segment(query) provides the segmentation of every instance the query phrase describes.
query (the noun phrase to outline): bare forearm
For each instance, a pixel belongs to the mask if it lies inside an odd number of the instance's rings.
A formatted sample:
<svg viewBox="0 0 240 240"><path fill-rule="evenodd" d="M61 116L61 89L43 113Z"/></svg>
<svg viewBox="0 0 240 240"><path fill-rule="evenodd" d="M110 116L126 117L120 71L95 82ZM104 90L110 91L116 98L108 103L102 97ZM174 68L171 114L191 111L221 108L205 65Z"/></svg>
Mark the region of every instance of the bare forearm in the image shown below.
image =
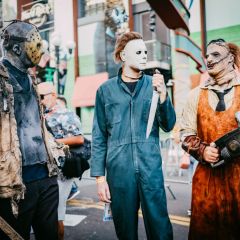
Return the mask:
<svg viewBox="0 0 240 240"><path fill-rule="evenodd" d="M78 145L82 145L84 143L84 139L82 135L78 135L80 136L74 136L60 139L56 139L57 142L66 144L67 145L71 146Z"/></svg>

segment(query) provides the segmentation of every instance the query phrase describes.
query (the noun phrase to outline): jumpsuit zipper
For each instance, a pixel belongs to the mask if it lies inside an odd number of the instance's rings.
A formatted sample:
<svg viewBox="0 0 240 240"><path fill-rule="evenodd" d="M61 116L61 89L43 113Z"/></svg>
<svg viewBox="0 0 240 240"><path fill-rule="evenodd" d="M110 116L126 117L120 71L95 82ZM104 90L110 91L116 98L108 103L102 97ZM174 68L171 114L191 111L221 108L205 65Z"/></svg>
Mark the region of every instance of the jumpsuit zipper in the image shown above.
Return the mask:
<svg viewBox="0 0 240 240"><path fill-rule="evenodd" d="M132 156L134 164L134 165L136 172L139 172L138 163L135 152L135 145L134 147L135 142L133 141L134 139L134 128L133 113L133 102L131 97L130 106L130 119L131 125L130 123L131 129L131 142Z"/></svg>

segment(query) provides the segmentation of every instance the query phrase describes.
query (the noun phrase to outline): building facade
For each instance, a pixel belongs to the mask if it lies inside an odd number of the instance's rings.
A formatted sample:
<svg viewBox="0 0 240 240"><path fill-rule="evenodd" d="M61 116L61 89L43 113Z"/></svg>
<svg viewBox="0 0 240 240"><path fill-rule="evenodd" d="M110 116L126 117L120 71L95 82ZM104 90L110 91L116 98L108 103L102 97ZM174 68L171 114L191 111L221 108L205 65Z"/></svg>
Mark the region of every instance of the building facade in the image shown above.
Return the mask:
<svg viewBox="0 0 240 240"><path fill-rule="evenodd" d="M148 62L146 72L150 74L157 68L164 74L166 81L171 80L168 84L175 82L169 93L173 93L173 98L179 117L184 103L185 97L190 89L198 84L202 74L205 70L203 54L207 42L215 38L222 38L240 45L240 16L238 12L240 4L238 0L224 0L220 2L216 0L188 0L184 1L178 0L174 1L166 0L157 1L152 0L44 0L0 0L0 28L7 24L5 21L17 18L37 25L43 38L48 42L47 50L51 55L46 64L37 68L38 75L44 81L55 81L63 78L66 82L64 95L67 99L69 107L76 110L81 117L85 134L91 132L96 90L101 83L116 75L120 66L114 63L112 55L117 36L126 31L133 30L141 33L148 49ZM60 45L56 48L56 35ZM70 46L70 42L75 42L75 48ZM56 78L56 72L59 73Z"/></svg>
<svg viewBox="0 0 240 240"><path fill-rule="evenodd" d="M152 11L150 6L146 1L106 0L78 0L78 38L79 74L75 86L73 97L73 104L78 110L80 107L81 118L83 123L84 131L88 133L91 132L95 101L95 93L100 84L110 78L116 76L120 66L113 62L113 55L114 47L117 36L124 32L131 30L137 31L142 34L148 49L148 64L146 72L152 74L157 67L165 76L167 80L171 78L171 59L170 32L158 16ZM154 31L150 30L150 14L155 15L153 25Z"/></svg>

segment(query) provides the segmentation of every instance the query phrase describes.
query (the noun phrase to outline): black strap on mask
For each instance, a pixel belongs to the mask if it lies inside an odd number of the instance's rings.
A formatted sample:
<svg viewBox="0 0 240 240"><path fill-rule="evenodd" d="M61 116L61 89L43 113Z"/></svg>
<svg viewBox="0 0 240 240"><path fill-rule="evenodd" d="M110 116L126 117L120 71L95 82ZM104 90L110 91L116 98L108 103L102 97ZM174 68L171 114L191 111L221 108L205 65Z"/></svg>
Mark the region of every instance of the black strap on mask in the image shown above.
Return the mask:
<svg viewBox="0 0 240 240"><path fill-rule="evenodd" d="M8 43L9 41L22 42L27 41L27 38L23 37L20 37L8 34L6 31L5 33L1 34L1 39L6 40Z"/></svg>
<svg viewBox="0 0 240 240"><path fill-rule="evenodd" d="M16 19L16 20L3 21L6 22L11 22L3 29L2 30L0 37L0 38L4 40L3 44L5 48L7 48L11 46L13 42L24 42L29 40L25 37L21 37L9 34L8 30L7 28L11 25L18 22L26 23L24 22ZM32 24L30 25L33 25L36 29L36 26Z"/></svg>

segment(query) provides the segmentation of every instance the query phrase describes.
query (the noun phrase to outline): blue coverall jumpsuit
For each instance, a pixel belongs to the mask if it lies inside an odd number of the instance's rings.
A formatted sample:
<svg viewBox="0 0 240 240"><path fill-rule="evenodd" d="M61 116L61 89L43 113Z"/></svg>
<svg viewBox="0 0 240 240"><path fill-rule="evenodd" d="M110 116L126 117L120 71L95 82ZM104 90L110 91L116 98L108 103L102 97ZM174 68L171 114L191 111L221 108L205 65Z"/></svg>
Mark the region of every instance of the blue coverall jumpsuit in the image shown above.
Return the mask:
<svg viewBox="0 0 240 240"><path fill-rule="evenodd" d="M172 227L168 216L162 169L162 163L159 144L159 126L165 131L170 131L174 126L176 119L175 112L168 96L162 104L158 103L155 119L150 137L146 140L146 130L152 95L153 91L152 84L152 77L144 74L139 80L132 94L128 88L121 80L121 72L120 70L118 76L107 81L99 87L97 92L92 137L91 176L104 176L107 170L107 181L109 185L111 197L111 205L114 223L118 238L122 240L133 240L138 239L137 233L138 219L138 211L141 204L146 232L148 239L155 240L159 239L164 240L169 240L173 238L172 233Z"/></svg>

